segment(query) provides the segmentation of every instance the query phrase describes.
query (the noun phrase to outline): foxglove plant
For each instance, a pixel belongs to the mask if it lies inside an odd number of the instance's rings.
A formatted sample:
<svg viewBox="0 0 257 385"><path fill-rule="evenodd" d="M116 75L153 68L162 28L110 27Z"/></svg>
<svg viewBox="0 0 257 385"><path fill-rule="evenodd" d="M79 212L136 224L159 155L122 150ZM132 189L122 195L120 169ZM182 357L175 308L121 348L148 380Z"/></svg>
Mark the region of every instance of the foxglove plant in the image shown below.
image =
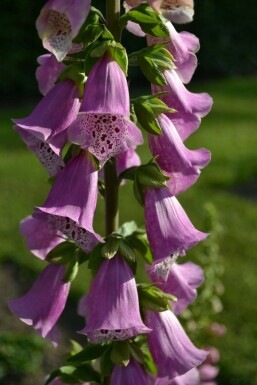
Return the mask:
<svg viewBox="0 0 257 385"><path fill-rule="evenodd" d="M52 373L46 383L54 385L73 383L112 385L197 385L205 369L209 373L208 363L197 369L206 359L208 352L193 345L176 316L196 299L197 289L203 282L203 270L192 262L179 263L187 251L206 238L207 234L195 228L177 199L178 195L195 183L211 158L207 149L189 150L182 142L196 130L211 108L212 100L207 94L192 94L184 85L191 80L197 65L196 53L199 48L198 38L186 32L178 33L171 22L189 22L193 15L193 2L188 0L165 1L157 0L129 0L125 3L126 13L120 16L120 0L106 0L106 18L91 5L91 0L48 0L35 23L43 45L50 53L39 57L36 75L43 98L28 117L14 120L15 129L47 170L51 178L51 189L44 203L37 206L32 214L21 221L20 228L28 249L47 265L28 293L10 302L9 307L22 321L34 327L42 336L55 342L56 324L65 306L71 283L78 273L81 264L86 262L93 275L89 291L80 300L78 312L85 320L85 327L78 332L87 336L85 346L76 345L64 365ZM144 208L146 231L139 229L133 221L119 226L118 191L126 181L132 181L135 197ZM151 86L152 94L130 99L128 81L130 66L139 66ZM146 48L128 55L121 42L122 31L126 27L133 32L146 37ZM105 198L105 237L94 230L94 218L99 193ZM147 131L150 151L153 157L143 165L136 150L143 142L142 128ZM143 258L150 282L138 282L137 258Z"/></svg>

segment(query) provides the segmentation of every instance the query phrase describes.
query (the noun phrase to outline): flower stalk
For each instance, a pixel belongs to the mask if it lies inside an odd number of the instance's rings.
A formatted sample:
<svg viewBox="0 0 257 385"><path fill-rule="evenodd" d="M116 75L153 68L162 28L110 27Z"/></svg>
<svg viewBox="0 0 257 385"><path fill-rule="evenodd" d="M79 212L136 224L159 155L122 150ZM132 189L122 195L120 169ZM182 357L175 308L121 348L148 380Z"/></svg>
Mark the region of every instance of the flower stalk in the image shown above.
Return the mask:
<svg viewBox="0 0 257 385"><path fill-rule="evenodd" d="M104 168L105 194L105 232L106 236L118 230L119 225L119 209L118 205L119 193L119 184L117 176L116 163L115 157L107 162ZM113 35L116 41L119 42L120 40L120 30L118 24L119 19L120 15L120 0L108 0L106 3L106 11L107 27Z"/></svg>

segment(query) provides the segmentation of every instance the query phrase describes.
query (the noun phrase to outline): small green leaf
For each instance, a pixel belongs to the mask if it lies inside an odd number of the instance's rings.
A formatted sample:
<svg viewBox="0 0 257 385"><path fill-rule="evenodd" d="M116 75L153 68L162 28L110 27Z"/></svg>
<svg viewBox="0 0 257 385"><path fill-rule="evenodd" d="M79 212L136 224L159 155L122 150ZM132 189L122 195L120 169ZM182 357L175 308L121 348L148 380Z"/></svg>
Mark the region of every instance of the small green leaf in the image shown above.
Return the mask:
<svg viewBox="0 0 257 385"><path fill-rule="evenodd" d="M121 173L119 177L122 181L122 179L126 179L134 181L137 169L137 168L138 167L134 166L132 167L131 167L127 169L122 173Z"/></svg>
<svg viewBox="0 0 257 385"><path fill-rule="evenodd" d="M97 358L101 357L108 347L108 346L99 345L95 345L87 344L85 348L81 351L74 355L68 359L68 362L75 363L82 363L84 362L93 360Z"/></svg>
<svg viewBox="0 0 257 385"><path fill-rule="evenodd" d="M129 344L130 351L132 355L139 363L143 365L145 360L144 354L143 353L139 346L133 341Z"/></svg>
<svg viewBox="0 0 257 385"><path fill-rule="evenodd" d="M151 373L156 376L158 372L158 370L153 359L153 358L148 349L146 351L146 348L143 352L145 360L144 363L146 369Z"/></svg>
<svg viewBox="0 0 257 385"><path fill-rule="evenodd" d="M75 255L66 265L66 269L65 274L63 280L65 282L72 282L75 278L77 275L79 268L79 262L77 256Z"/></svg>
<svg viewBox="0 0 257 385"><path fill-rule="evenodd" d="M145 129L148 133L157 135L161 135L162 132L159 124L155 117L155 115L152 110L151 107L144 103L140 104L139 103L134 105L134 110L137 117L139 123L142 128Z"/></svg>
<svg viewBox="0 0 257 385"><path fill-rule="evenodd" d="M60 372L58 368L57 370L53 371L47 378L45 382L45 385L47 385L51 383L55 378L59 376Z"/></svg>
<svg viewBox="0 0 257 385"><path fill-rule="evenodd" d="M88 268L94 270L98 270L101 264L104 260L103 256L102 258L102 254L101 250L104 244L98 243L93 250L90 255L89 259Z"/></svg>
<svg viewBox="0 0 257 385"><path fill-rule="evenodd" d="M110 376L114 365L113 361L111 360L111 356L112 346L111 346L105 351L101 357L100 362L100 366L101 374L105 377Z"/></svg>
<svg viewBox="0 0 257 385"><path fill-rule="evenodd" d="M79 352L83 350L82 346L76 341L71 339L70 342L71 346L71 350L70 354L73 356L79 353Z"/></svg>
<svg viewBox="0 0 257 385"><path fill-rule="evenodd" d="M157 312L161 312L167 310L171 310L171 305L169 301L174 300L174 296L171 295L163 292L162 290L158 288L153 284L152 285L146 284L138 284L138 290L140 302L142 306L150 309Z"/></svg>
<svg viewBox="0 0 257 385"><path fill-rule="evenodd" d="M119 228L118 233L123 237L125 237L130 235L135 232L138 228L138 227L135 221L128 221L130 222L126 222Z"/></svg>
<svg viewBox="0 0 257 385"><path fill-rule="evenodd" d="M133 189L134 195L136 199L141 206L144 206L144 189L140 183L139 184L137 176L136 174L133 186Z"/></svg>
<svg viewBox="0 0 257 385"><path fill-rule="evenodd" d="M143 257L145 261L149 264L152 264L154 259L152 251L146 237L146 235L140 235L134 234L129 237L130 244L131 243L135 249L139 254L139 255Z"/></svg>
<svg viewBox="0 0 257 385"><path fill-rule="evenodd" d="M124 341L119 341L121 342L115 342L113 345L111 353L111 359L115 365L126 366L129 364L130 358L130 351L128 342Z"/></svg>
<svg viewBox="0 0 257 385"><path fill-rule="evenodd" d="M139 24L144 32L154 36L163 37L169 37L169 32L165 24L165 20L161 16L154 12L152 8L146 3L142 3L138 6L133 8L128 12L123 15L120 19L119 23L122 29L125 27L128 21L131 21Z"/></svg>
<svg viewBox="0 0 257 385"><path fill-rule="evenodd" d="M119 245L119 252L126 260L130 260L134 262L136 261L136 256L132 246L129 243L129 242L124 239L121 239Z"/></svg>
<svg viewBox="0 0 257 385"><path fill-rule="evenodd" d="M69 262L72 258L75 253L77 247L74 243L66 241L67 242L62 242L49 252L46 258L47 261L54 264L63 264Z"/></svg>
<svg viewBox="0 0 257 385"><path fill-rule="evenodd" d="M84 68L84 63L75 63L65 66L60 75L59 78L60 81L67 80L65 79L71 80L79 86L82 84L84 84L86 82L86 78Z"/></svg>
<svg viewBox="0 0 257 385"><path fill-rule="evenodd" d="M121 237L119 236L111 235L106 239L105 243L102 247L102 256L107 259L110 259L114 257L117 253L120 245Z"/></svg>
<svg viewBox="0 0 257 385"><path fill-rule="evenodd" d="M84 364L78 367L77 367L73 374L74 377L80 382L101 382L101 378L99 373L94 370L89 364Z"/></svg>
<svg viewBox="0 0 257 385"><path fill-rule="evenodd" d="M163 173L160 168L157 164L152 162L152 163L138 167L137 171L137 175L138 183L145 186L149 187L158 188L166 187L166 183L170 178Z"/></svg>

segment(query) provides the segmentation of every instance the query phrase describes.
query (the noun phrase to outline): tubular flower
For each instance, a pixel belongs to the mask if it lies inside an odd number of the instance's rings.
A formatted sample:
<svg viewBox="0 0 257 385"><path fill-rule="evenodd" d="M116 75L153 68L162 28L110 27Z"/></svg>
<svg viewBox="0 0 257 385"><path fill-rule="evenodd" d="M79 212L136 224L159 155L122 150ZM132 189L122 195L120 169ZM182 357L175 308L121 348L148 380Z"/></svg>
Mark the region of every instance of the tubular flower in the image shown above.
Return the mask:
<svg viewBox="0 0 257 385"><path fill-rule="evenodd" d="M158 380L157 383L155 385L199 385L199 372L197 368L194 368L192 369L183 375L181 376L176 377L173 381L169 381L165 383L166 382L160 382L162 383L158 384Z"/></svg>
<svg viewBox="0 0 257 385"><path fill-rule="evenodd" d="M46 95L53 87L61 72L64 67L63 63L57 61L54 55L50 54L46 54L39 56L37 59L39 66L36 70L36 77L38 84L39 90L42 95Z"/></svg>
<svg viewBox="0 0 257 385"><path fill-rule="evenodd" d="M203 283L204 279L203 270L198 266L190 262L186 263L182 264L173 263L171 267L168 275L166 279L163 279L161 275L156 271L155 266L148 267L148 272L153 282L158 282L156 285L162 290L167 293L177 296L177 302L172 303L172 309L175 314L179 314L190 304L196 299L197 295L196 289Z"/></svg>
<svg viewBox="0 0 257 385"><path fill-rule="evenodd" d="M153 94L167 90L167 94L159 96L161 100L165 102L170 107L175 109L176 113L168 113L166 114L175 126L180 136L183 141L195 131L199 126L201 122L201 118L208 114L212 106L212 98L206 93L200 93L198 94L189 92L185 87L175 70L168 70L163 72L168 85L163 87L154 85L152 85L152 90Z"/></svg>
<svg viewBox="0 0 257 385"><path fill-rule="evenodd" d="M177 112L173 113L168 113L167 115L174 125L183 141L197 129L201 122L201 118L207 115L212 106L212 98L208 94L204 93L197 94L189 92L182 83L176 71L172 70L164 72L165 77L168 84L166 87L152 86L153 93L164 91L169 92L159 97L170 107L174 108Z"/></svg>
<svg viewBox="0 0 257 385"><path fill-rule="evenodd" d="M55 85L39 103L28 117L12 120L16 125L15 130L19 132L22 138L31 150L36 154L40 161L47 170L50 176L55 176L64 165L61 155L61 151L68 139L67 134L67 128L75 119L80 108L79 91L75 83L69 80L66 80Z"/></svg>
<svg viewBox="0 0 257 385"><path fill-rule="evenodd" d="M149 385L149 380L148 376L141 366L133 359L131 359L128 365L124 367L120 366L115 366L112 372L110 383L110 385Z"/></svg>
<svg viewBox="0 0 257 385"><path fill-rule="evenodd" d="M45 221L53 225L53 227L59 230L68 237L72 239L86 252L90 252L97 242L103 242L102 238L93 230L93 219L96 206L98 189L97 185L98 181L98 175L88 154L82 152L70 160L62 171L58 175L44 205L36 208L33 216L37 219Z"/></svg>
<svg viewBox="0 0 257 385"><path fill-rule="evenodd" d="M184 254L186 250L191 248L199 242L207 237L207 234L199 231L193 226L182 207L174 196L172 196L167 188L154 189L148 188L145 194L145 213L146 229L149 242L155 258L156 260L160 260L174 253Z"/></svg>
<svg viewBox="0 0 257 385"><path fill-rule="evenodd" d="M34 255L43 260L51 250L55 248L59 244L65 240L62 234L57 230L49 223L36 220L32 216L28 216L20 222L20 232L22 236L26 238L26 246Z"/></svg>
<svg viewBox="0 0 257 385"><path fill-rule="evenodd" d="M210 152L205 149L193 150L188 150L185 146L171 121L164 114L160 114L157 119L162 130L162 135L149 135L149 146L153 156L157 156L156 162L158 163L162 170L169 174L171 176L171 180L167 183L172 195L177 195L185 190L189 187L196 181L200 174L200 169L204 168L209 162L211 157Z"/></svg>
<svg viewBox="0 0 257 385"><path fill-rule="evenodd" d="M103 164L109 159L126 151L130 148L142 144L143 140L141 132L129 119L130 114L129 97L128 88L126 78L122 70L115 60L107 53L93 66L86 83L84 95L80 112L76 120L69 129L69 137L72 142L78 144L83 148L90 152Z"/></svg>
<svg viewBox="0 0 257 385"><path fill-rule="evenodd" d="M183 83L189 83L194 73L197 66L197 59L195 53L200 49L199 40L195 35L187 32L182 32L178 33L170 21L165 24L169 31L170 37L168 38L159 38L147 35L147 39L148 45L158 44L166 42L169 43L165 48L171 53L174 58L175 63L176 67L175 71L179 76Z"/></svg>
<svg viewBox="0 0 257 385"><path fill-rule="evenodd" d="M214 380L217 376L219 372L219 369L216 367L212 365L204 363L204 364L200 366L199 371L201 383L201 385L208 385L210 380L211 381ZM214 384L216 383L214 382L213 382Z"/></svg>
<svg viewBox="0 0 257 385"><path fill-rule="evenodd" d="M92 343L99 343L112 340L123 340L128 339L142 333L149 333L151 330L144 325L140 316L138 296L135 279L130 268L121 256L117 255L110 260L105 260L99 269L95 278L92 283L90 291L88 295L86 307L87 321L86 327L80 332L86 334Z"/></svg>
<svg viewBox="0 0 257 385"><path fill-rule="evenodd" d="M151 353L158 369L158 380L155 385L162 385L167 384L167 380L171 380L176 377L184 374L195 367L201 364L205 359L208 353L195 347L189 339L175 315L169 310L160 313L149 311L147 312L145 320L147 326L154 330L147 336Z"/></svg>
<svg viewBox="0 0 257 385"><path fill-rule="evenodd" d="M53 265L49 264L43 271L33 285L28 293L21 297L10 301L9 303L9 307L13 313L17 315L23 322L29 325L33 325L35 329L42 337L52 339L54 327L62 312L65 306L70 287L70 283L64 283L63 280L65 269L64 265Z"/></svg>
<svg viewBox="0 0 257 385"><path fill-rule="evenodd" d="M62 61L68 52L71 50L73 38L77 35L81 27L87 18L90 8L91 0L49 0L43 7L39 16L37 19L36 24L39 36L42 39L44 48L53 53L58 61Z"/></svg>

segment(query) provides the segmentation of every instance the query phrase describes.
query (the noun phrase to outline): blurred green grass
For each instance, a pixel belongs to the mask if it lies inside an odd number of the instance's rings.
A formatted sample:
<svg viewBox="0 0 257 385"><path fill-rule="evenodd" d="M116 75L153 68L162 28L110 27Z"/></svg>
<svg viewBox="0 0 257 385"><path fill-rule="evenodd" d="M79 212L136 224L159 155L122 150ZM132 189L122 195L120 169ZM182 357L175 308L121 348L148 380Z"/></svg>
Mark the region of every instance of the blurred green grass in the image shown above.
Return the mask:
<svg viewBox="0 0 257 385"><path fill-rule="evenodd" d="M212 153L212 162L203 172L196 185L178 197L196 227L203 230L203 206L205 202L212 202L216 207L224 232L220 240L220 246L225 268L224 281L226 289L223 299L225 309L219 321L227 325L228 331L227 335L214 343L220 348L222 357L219 385L257 385L257 351L255 342L257 334L256 283L257 271L256 257L257 243L256 231L257 225L257 107L257 77L240 79L232 79L196 85L190 89L196 91L208 91L214 99L214 107L209 116L203 119L201 127L187 142L189 148L207 147ZM29 152L11 127L10 118L26 116L31 110L32 106L17 108L13 107L1 112L0 169L1 190L0 203L1 218L0 225L0 261L15 261L23 271L36 271L42 269L43 263L28 253L18 231L18 224L21 219L32 212L33 206L42 204L50 187L46 182L47 175L33 154ZM121 208L121 221L136 220L140 226L144 223L143 210L131 197L131 186L128 182L121 190L120 198ZM83 269L74 285L73 293L75 297L85 291L88 286L86 268ZM100 198L95 220L95 228L99 231L103 232L103 203ZM188 253L189 258L193 260L197 253L201 251L201 244ZM139 151L144 161L150 158L144 145Z"/></svg>

